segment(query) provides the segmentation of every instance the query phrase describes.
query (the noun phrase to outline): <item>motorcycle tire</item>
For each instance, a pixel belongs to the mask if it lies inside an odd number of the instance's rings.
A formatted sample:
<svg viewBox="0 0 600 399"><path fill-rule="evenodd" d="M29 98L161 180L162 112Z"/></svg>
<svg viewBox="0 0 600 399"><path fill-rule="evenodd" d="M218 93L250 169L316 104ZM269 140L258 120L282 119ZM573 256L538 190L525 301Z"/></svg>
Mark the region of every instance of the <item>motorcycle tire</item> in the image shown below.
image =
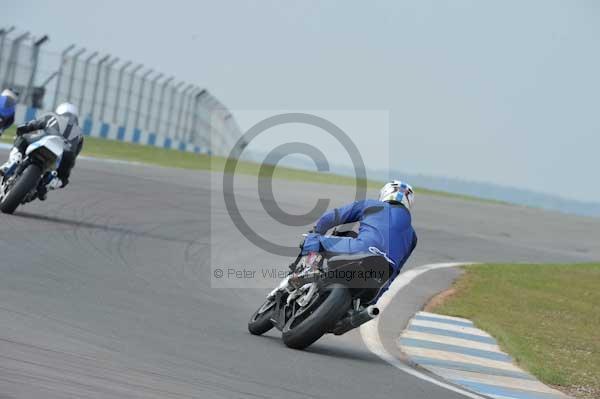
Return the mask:
<svg viewBox="0 0 600 399"><path fill-rule="evenodd" d="M256 335L261 335L269 331L274 327L271 317L274 310L274 306L261 313L259 313L267 303L265 302L252 316L248 324L248 329L251 334Z"/></svg>
<svg viewBox="0 0 600 399"><path fill-rule="evenodd" d="M295 325L286 324L283 330L282 338L286 346L295 349L303 349L309 346L315 342L331 329L336 322L344 316L350 307L352 298L349 290L346 286L339 284L332 284L324 289L322 293L325 297L317 306L312 313Z"/></svg>
<svg viewBox="0 0 600 399"><path fill-rule="evenodd" d="M21 203L26 195L36 187L41 179L42 173L41 169L36 164L30 164L22 173L12 188L0 204L0 212L7 214L12 214Z"/></svg>

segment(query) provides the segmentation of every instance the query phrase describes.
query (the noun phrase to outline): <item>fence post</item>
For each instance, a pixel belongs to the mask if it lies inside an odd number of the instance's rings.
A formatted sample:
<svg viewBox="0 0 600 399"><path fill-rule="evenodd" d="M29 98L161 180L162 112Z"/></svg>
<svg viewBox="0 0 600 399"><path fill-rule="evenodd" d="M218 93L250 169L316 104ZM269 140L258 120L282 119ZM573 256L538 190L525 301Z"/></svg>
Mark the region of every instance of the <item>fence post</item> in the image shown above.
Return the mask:
<svg viewBox="0 0 600 399"><path fill-rule="evenodd" d="M8 35L10 33L16 28L13 26L8 29L4 29L4 28L0 29L0 37L1 35L0 44L0 76L2 76L2 61L4 53L5 42ZM8 69L8 60L6 64L7 66Z"/></svg>
<svg viewBox="0 0 600 399"><path fill-rule="evenodd" d="M160 129L160 125L162 120L162 116L164 112L164 108L166 108L165 103L165 95L166 87L174 80L173 76L163 82L161 86L160 98L161 100L160 104L164 106L160 108L159 109L157 120L155 127L155 133L158 133Z"/></svg>
<svg viewBox="0 0 600 399"><path fill-rule="evenodd" d="M214 152L221 150L224 139L222 132L219 128L218 121L219 115L216 113L219 108L219 104L217 100L211 95L207 95L206 100L204 104L207 110L209 120L208 121L209 125L210 141L211 150Z"/></svg>
<svg viewBox="0 0 600 399"><path fill-rule="evenodd" d="M77 63L78 58L84 53L85 53L86 49L82 48L76 53L75 53L71 59L72 64L71 69L71 73L69 81L69 87L68 89L66 101L73 103L72 99L71 101L73 85L76 73Z"/></svg>
<svg viewBox="0 0 600 399"><path fill-rule="evenodd" d="M58 71L55 71L46 78L40 86L41 87L45 88L58 74Z"/></svg>
<svg viewBox="0 0 600 399"><path fill-rule="evenodd" d="M33 48L31 56L32 67L25 92L23 102L27 104L27 101L31 95L31 91L35 83L35 79L37 72L39 58L39 54L40 48L44 43L48 41L49 37L45 35L33 43ZM31 106L33 106L33 98L31 98Z"/></svg>
<svg viewBox="0 0 600 399"><path fill-rule="evenodd" d="M140 92L138 98L138 102L135 121L134 124L134 129L139 129L139 121L141 114L141 105L143 97L144 89L145 88L147 79L150 74L154 72L152 69L150 69L144 73L141 78L140 87Z"/></svg>
<svg viewBox="0 0 600 399"><path fill-rule="evenodd" d="M171 128L172 126L176 130L177 126L176 125L176 120L174 116L174 109L175 95L177 91L184 83L185 82L179 82L179 83L173 86L172 86L171 90L170 103L170 109L169 113L171 122L172 122L170 126L167 126L166 133L167 137L172 129ZM172 133L175 134L175 132Z"/></svg>
<svg viewBox="0 0 600 399"><path fill-rule="evenodd" d="M110 74L114 65L119 61L119 57L115 57L114 59L107 64L105 68L104 85L102 98L100 106L100 111L99 120L103 122L106 120L104 119L108 92L109 88L110 78Z"/></svg>
<svg viewBox="0 0 600 399"><path fill-rule="evenodd" d="M190 136L191 125L192 121L192 114L193 104L195 100L196 96L201 89L195 85L193 89L190 93L187 104L186 108L186 112L184 116L183 129L182 128L183 136L183 140Z"/></svg>
<svg viewBox="0 0 600 399"><path fill-rule="evenodd" d="M110 58L110 55L107 55L101 58L97 64L96 72L96 76L95 76L93 89L92 96L92 100L90 108L89 115L90 119L93 119L93 115L95 110L96 105L96 101L99 84L100 78L101 73L103 64Z"/></svg>
<svg viewBox="0 0 600 399"><path fill-rule="evenodd" d="M183 105L183 114L182 121L180 129L181 133L181 137L180 140L185 140L188 130L187 128L189 119L190 106L194 95L197 89L197 86L193 86L185 99L185 103Z"/></svg>
<svg viewBox="0 0 600 399"><path fill-rule="evenodd" d="M151 115L152 107L153 103L153 99L155 88L156 85L158 80L162 78L165 75L161 73L156 76L155 76L151 82L151 86L150 91L148 104L146 124L146 131L149 131Z"/></svg>
<svg viewBox="0 0 600 399"><path fill-rule="evenodd" d="M16 65L18 61L18 57L20 45L21 42L29 37L29 32L25 32L13 40L8 60L7 61L7 69L5 73L4 81L2 87L13 86L14 75L16 71ZM19 100L19 102L22 102L22 96Z"/></svg>
<svg viewBox="0 0 600 399"><path fill-rule="evenodd" d="M68 53L75 48L74 43L61 52L61 59L57 73L57 78L52 108L55 109L58 104L58 99L60 91L60 87L63 73L63 67L66 62Z"/></svg>
<svg viewBox="0 0 600 399"><path fill-rule="evenodd" d="M113 123L117 123L117 116L120 100L121 89L123 76L124 71L133 63L130 60L123 65L121 67L119 70L118 80L116 89L117 91L113 114Z"/></svg>
<svg viewBox="0 0 600 399"><path fill-rule="evenodd" d="M123 127L126 128L128 123L130 111L130 107L129 105L131 100L135 75L143 66L142 64L138 64L130 73L130 80L128 88L127 99L125 111L125 114Z"/></svg>
<svg viewBox="0 0 600 399"><path fill-rule="evenodd" d="M208 93L206 89L202 89L194 96L194 112L192 121L192 125L190 131L190 141L195 142L197 134L199 130L198 116L199 112L201 98Z"/></svg>
<svg viewBox="0 0 600 399"><path fill-rule="evenodd" d="M87 78L89 67L89 65L93 58L95 58L98 54L98 52L94 52L85 60L84 69L84 73L83 75L81 88L80 95L80 99L79 106L80 114L83 115L83 109L84 99L87 83Z"/></svg>
<svg viewBox="0 0 600 399"><path fill-rule="evenodd" d="M187 94L194 86L190 84L186 86L186 87L181 94L180 98L178 116L177 120L176 125L175 139L179 139L180 135L181 125L181 120L183 112L184 104L183 104Z"/></svg>

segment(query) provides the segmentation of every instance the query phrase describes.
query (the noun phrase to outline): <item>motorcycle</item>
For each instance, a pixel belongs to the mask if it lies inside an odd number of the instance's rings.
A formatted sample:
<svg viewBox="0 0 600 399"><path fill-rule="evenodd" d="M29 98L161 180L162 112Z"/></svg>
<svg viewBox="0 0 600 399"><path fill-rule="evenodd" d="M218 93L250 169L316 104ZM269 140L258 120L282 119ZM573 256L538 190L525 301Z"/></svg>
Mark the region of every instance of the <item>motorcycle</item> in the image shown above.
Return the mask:
<svg viewBox="0 0 600 399"><path fill-rule="evenodd" d="M39 193L45 192L45 185L55 176L67 144L62 136L48 133L43 131L31 135L24 159L18 164L14 165L4 173L0 182L0 211L11 215L18 206L32 201L39 197Z"/></svg>
<svg viewBox="0 0 600 399"><path fill-rule="evenodd" d="M379 310L375 305L367 305L375 299L380 289L390 276L393 270L387 257L376 249L369 252L358 254L329 256L325 254L313 252L303 256L300 254L290 266L291 272L274 290L269 293L265 302L251 317L247 328L252 335L261 335L275 327L282 332L282 338L285 345L295 349L303 349L309 346L328 333L339 336L377 317ZM334 230L333 236L357 237L354 231L345 232Z"/></svg>

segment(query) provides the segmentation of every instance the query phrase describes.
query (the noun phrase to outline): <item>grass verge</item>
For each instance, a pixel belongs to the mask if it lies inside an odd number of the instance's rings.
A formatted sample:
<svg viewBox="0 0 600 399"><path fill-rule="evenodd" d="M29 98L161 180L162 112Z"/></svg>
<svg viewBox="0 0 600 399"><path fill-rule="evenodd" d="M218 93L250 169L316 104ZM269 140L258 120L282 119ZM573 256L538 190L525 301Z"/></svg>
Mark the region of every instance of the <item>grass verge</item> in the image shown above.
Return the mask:
<svg viewBox="0 0 600 399"><path fill-rule="evenodd" d="M190 153L111 140L90 137L86 137L82 155L139 162L148 164L169 167L198 170L204 170L221 172L225 169L226 157ZM273 173L273 178L326 184L345 185L355 185L354 177L342 176L329 173L315 172L279 166L267 166L260 172L260 164L244 161L240 161L237 166L236 173L256 176ZM487 200L455 194L420 188L415 188L417 193L481 201ZM0 139L0 142L13 143L16 128L12 127L6 131ZM380 188L383 182L368 180L367 188Z"/></svg>
<svg viewBox="0 0 600 399"><path fill-rule="evenodd" d="M464 317L474 321L478 327L488 332L496 338L503 350L510 354L520 365L545 383L559 387L571 395L583 398L600 398L600 264L555 265L515 264L491 264L465 267L466 273L454 283L452 294L434 307L431 311L452 316Z"/></svg>

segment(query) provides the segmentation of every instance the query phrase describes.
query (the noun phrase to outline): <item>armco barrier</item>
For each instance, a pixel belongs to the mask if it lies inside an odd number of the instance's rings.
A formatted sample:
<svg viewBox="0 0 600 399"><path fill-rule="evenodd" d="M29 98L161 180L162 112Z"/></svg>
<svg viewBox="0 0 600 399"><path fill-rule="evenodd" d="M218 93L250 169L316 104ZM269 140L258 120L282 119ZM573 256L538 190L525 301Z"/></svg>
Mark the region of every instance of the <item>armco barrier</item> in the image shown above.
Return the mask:
<svg viewBox="0 0 600 399"><path fill-rule="evenodd" d="M151 146L188 152L199 153L211 155L212 151L208 146L203 147L168 137L157 133L141 131L140 129L126 130L125 127L109 123L91 120L90 118L84 118L80 123L84 135L99 138ZM18 103L16 109L15 124L25 123L36 118L46 112L32 107L27 107Z"/></svg>
<svg viewBox="0 0 600 399"><path fill-rule="evenodd" d="M175 77L115 56L81 48L74 44L69 46L59 53L47 50L48 36L35 36L27 32L18 32L13 27L6 29L0 27L0 88L12 87L21 92L18 122L30 120L40 113L39 109L53 109L61 102L71 102L79 108L81 126L86 135L106 139L110 139L184 151L227 155L242 134L235 119L222 103L206 89L189 82L179 81Z"/></svg>

